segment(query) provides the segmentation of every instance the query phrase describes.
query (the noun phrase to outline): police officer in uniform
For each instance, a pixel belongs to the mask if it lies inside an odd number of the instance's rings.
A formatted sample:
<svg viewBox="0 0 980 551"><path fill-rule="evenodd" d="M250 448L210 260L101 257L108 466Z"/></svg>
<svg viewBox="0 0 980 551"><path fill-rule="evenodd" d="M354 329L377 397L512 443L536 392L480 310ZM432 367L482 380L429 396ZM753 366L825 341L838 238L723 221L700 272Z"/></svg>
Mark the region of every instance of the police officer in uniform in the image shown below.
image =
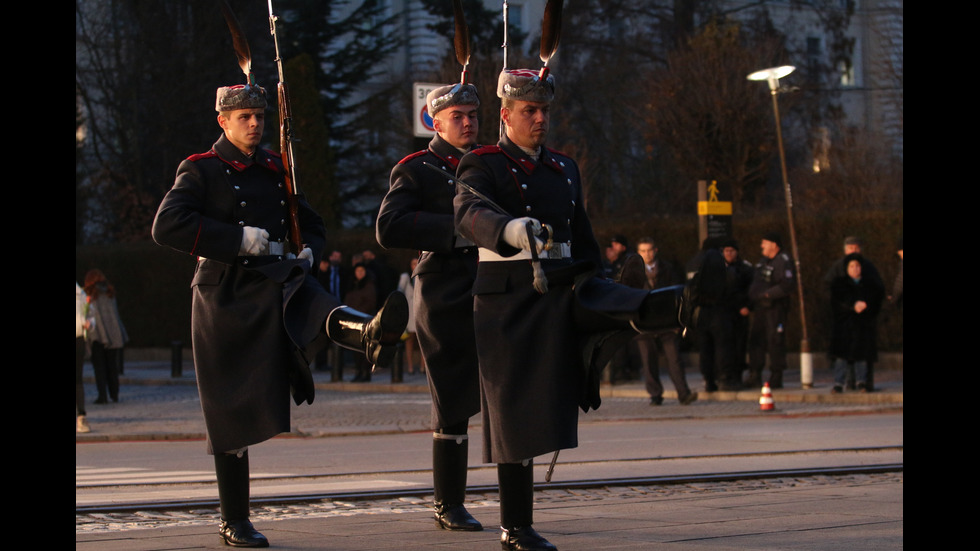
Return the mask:
<svg viewBox="0 0 980 551"><path fill-rule="evenodd" d="M219 534L225 544L240 547L267 547L269 541L249 522L249 482L248 447L290 430L290 392L296 404L313 401L314 389L309 365L329 340L367 355L372 362L382 365L390 362L409 315L404 295L394 292L374 318L340 304L337 298L327 293L311 274L313 259L319 258L326 237L322 220L301 196L298 201L298 219L303 247L297 255L289 251L289 212L281 157L259 146L265 125L266 91L255 84L218 88L216 101L217 121L224 132L208 152L189 157L179 165L174 185L164 198L153 221L152 236L157 243L198 257L193 279L192 336L196 375L207 430L208 452L214 456L221 515Z"/></svg>
<svg viewBox="0 0 980 551"><path fill-rule="evenodd" d="M603 277L600 249L584 209L582 185L577 164L569 157L545 147L555 83L553 75L526 69L501 71L497 89L505 131L497 145L478 148L464 156L457 170L456 226L459 233L479 246L479 262L473 287L475 326L481 388L485 462L497 464L500 501L501 543L504 550L550 550L556 547L533 529L533 457L577 445L577 416L586 383L585 358L593 358L592 367L605 364L581 346L597 333L634 326L639 329L678 328L678 290L648 291L615 283ZM617 344L621 346L636 333L632 332Z"/></svg>
<svg viewBox="0 0 980 551"><path fill-rule="evenodd" d="M762 238L761 245L762 257L755 266L752 282L749 288L749 298L752 310L752 320L749 339L749 373L745 385L749 387L757 387L762 385L762 373L768 352L770 367L770 377L768 381L771 388L777 389L783 387L783 373L787 366L785 331L792 292L795 286L795 273L792 260L782 249L780 236L775 233L768 233Z"/></svg>
<svg viewBox="0 0 980 551"><path fill-rule="evenodd" d="M456 232L453 217L454 181L428 167L427 163L453 174L462 156L474 146L479 127L477 113L480 102L476 88L471 84L459 83L436 88L427 95L427 106L437 132L426 149L405 157L392 170L389 190L381 205L376 226L377 241L385 248L402 248L422 251L413 276L417 278L415 289L416 327L432 398L434 507L436 524L445 530L482 531L482 526L464 508L468 450L468 420L480 410L477 355L473 324L472 284L476 274L477 247Z"/></svg>

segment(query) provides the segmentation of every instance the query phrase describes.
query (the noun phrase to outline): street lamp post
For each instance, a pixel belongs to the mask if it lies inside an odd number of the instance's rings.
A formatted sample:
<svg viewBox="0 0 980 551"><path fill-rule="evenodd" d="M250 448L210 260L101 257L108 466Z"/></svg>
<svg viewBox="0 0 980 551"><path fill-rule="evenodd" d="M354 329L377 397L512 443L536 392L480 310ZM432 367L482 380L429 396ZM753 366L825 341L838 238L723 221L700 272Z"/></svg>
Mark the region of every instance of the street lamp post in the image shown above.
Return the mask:
<svg viewBox="0 0 980 551"><path fill-rule="evenodd" d="M795 71L795 66L786 66L772 67L751 73L747 78L754 81L764 81L768 82L772 99L776 128L779 155L786 202L791 243L796 269L796 274L801 321L802 337L800 348L801 374L801 384L804 389L811 388L813 383L812 358L809 345L805 312L802 279L800 264L800 256L795 233L795 227L793 218L791 189L788 178L777 97L779 91L778 80Z"/></svg>

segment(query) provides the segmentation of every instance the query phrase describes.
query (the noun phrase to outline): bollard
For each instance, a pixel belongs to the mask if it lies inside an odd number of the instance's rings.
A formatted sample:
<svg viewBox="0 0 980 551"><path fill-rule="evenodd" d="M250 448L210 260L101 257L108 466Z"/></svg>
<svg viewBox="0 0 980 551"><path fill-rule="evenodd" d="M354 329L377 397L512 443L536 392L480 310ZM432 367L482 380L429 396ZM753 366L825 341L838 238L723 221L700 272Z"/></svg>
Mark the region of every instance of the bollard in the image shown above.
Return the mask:
<svg viewBox="0 0 980 551"><path fill-rule="evenodd" d="M331 382L342 382L343 378L343 368L344 354L342 349L337 344L331 344L330 347L329 354L331 369Z"/></svg>
<svg viewBox="0 0 980 551"><path fill-rule="evenodd" d="M172 341L171 346L171 378L178 378L182 376L182 341Z"/></svg>
<svg viewBox="0 0 980 551"><path fill-rule="evenodd" d="M391 367L392 372L391 375L391 383L399 383L403 382L403 377L404 355L405 350L404 341L400 341L397 347L394 360Z"/></svg>

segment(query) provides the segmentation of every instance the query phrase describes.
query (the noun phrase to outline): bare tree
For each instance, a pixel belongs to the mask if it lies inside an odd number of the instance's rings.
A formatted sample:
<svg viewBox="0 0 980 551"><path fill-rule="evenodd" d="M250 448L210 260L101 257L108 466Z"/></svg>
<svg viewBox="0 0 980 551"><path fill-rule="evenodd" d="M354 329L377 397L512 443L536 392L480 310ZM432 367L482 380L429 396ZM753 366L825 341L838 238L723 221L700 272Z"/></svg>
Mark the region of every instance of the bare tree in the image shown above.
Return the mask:
<svg viewBox="0 0 980 551"><path fill-rule="evenodd" d="M688 188L685 198L689 199L696 180L715 180L732 189L734 203L739 204L764 185L775 144L770 97L759 84L747 80L746 75L761 67L769 66L780 50L778 39L758 40L744 33L737 23L714 22L704 27L685 47L670 52L666 67L651 73L644 81L648 101L637 108L636 113L645 123L646 134L651 143L661 144L669 151L682 181L666 183L661 193L669 197L673 188Z"/></svg>

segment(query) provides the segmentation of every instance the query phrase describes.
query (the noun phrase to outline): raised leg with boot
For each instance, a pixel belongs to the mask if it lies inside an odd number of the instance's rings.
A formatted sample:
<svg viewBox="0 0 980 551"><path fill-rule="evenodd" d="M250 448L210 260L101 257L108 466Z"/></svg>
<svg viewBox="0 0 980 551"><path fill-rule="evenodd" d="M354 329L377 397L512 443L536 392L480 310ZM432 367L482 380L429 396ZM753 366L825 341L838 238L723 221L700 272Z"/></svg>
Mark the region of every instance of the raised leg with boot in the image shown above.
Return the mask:
<svg viewBox="0 0 980 551"><path fill-rule="evenodd" d="M437 526L447 530L466 531L481 531L484 527L470 515L464 506L467 472L468 444L465 422L461 427L452 427L434 432L433 437L434 516Z"/></svg>
<svg viewBox="0 0 980 551"><path fill-rule="evenodd" d="M254 529L249 519L249 466L247 449L237 453L215 453L214 458L219 497L221 518L219 532L224 544L234 547L248 547L253 548L268 547L269 543L266 537Z"/></svg>
<svg viewBox="0 0 980 551"><path fill-rule="evenodd" d="M386 367L391 364L402 335L407 324L409 314L407 300L402 293L397 291L390 294L381 309L373 316L361 312L347 306L341 306L332 310L326 318L326 334L332 341L345 348L364 353L369 363L382 367Z"/></svg>

